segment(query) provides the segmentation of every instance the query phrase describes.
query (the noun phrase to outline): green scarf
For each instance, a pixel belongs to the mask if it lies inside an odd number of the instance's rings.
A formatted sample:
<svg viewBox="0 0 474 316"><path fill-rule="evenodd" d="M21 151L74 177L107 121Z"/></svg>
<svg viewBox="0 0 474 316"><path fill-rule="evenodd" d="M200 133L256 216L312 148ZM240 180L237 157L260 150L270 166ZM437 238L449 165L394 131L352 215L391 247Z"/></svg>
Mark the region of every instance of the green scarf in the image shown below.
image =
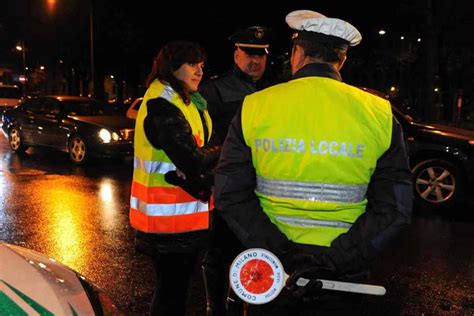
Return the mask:
<svg viewBox="0 0 474 316"><path fill-rule="evenodd" d="M207 101L197 92L190 94L190 98L191 100L199 110L203 111L206 110L207 106Z"/></svg>

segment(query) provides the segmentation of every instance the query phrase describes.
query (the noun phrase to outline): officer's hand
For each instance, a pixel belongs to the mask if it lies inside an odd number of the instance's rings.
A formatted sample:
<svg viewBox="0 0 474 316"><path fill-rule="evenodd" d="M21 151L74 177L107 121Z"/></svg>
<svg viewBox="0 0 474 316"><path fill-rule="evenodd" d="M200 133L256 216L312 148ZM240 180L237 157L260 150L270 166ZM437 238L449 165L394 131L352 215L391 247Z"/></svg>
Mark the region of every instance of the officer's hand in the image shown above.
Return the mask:
<svg viewBox="0 0 474 316"><path fill-rule="evenodd" d="M178 177L184 179L182 180L186 180L186 175L183 173L185 172L183 172L178 169L176 169L176 174Z"/></svg>
<svg viewBox="0 0 474 316"><path fill-rule="evenodd" d="M286 289L290 292L293 297L299 300L306 302L317 300L320 295L322 291L322 282L318 279L333 279L334 275L333 271L324 268L318 267L306 267L308 266L298 269L293 273L291 274L286 283ZM297 281L301 278L308 279L309 281L305 286L301 286L297 285Z"/></svg>

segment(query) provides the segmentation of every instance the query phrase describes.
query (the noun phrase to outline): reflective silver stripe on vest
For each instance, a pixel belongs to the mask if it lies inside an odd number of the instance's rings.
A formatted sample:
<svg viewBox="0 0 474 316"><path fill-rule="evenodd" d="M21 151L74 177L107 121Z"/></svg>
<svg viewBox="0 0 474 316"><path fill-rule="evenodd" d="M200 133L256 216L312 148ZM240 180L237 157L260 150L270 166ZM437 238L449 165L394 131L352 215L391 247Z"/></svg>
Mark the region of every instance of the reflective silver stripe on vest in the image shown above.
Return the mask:
<svg viewBox="0 0 474 316"><path fill-rule="evenodd" d="M347 229L351 228L352 224L346 222L327 220L318 220L305 218L291 217L283 216L279 215L275 215L275 218L284 223L296 226L309 227L326 227L343 228L347 228Z"/></svg>
<svg viewBox="0 0 474 316"><path fill-rule="evenodd" d="M164 88L160 96L161 97L165 99L170 102L171 102L172 97L174 93L174 91L172 87L168 85L164 85Z"/></svg>
<svg viewBox="0 0 474 316"><path fill-rule="evenodd" d="M303 200L342 203L355 203L364 201L367 189L367 185L358 185L336 184L308 182L281 180L268 179L261 177L257 177L257 184L256 191L263 194L276 197Z"/></svg>
<svg viewBox="0 0 474 316"><path fill-rule="evenodd" d="M140 200L135 197L131 197L130 204L131 208L136 209L144 213L148 216L170 216L190 214L209 211L208 204L200 201L182 203L170 204L148 204Z"/></svg>
<svg viewBox="0 0 474 316"><path fill-rule="evenodd" d="M167 172L176 170L176 168L174 164L166 162L162 162L146 160L142 159L138 157L134 157L134 168L137 169L141 169L147 172L148 173L155 173L166 174Z"/></svg>

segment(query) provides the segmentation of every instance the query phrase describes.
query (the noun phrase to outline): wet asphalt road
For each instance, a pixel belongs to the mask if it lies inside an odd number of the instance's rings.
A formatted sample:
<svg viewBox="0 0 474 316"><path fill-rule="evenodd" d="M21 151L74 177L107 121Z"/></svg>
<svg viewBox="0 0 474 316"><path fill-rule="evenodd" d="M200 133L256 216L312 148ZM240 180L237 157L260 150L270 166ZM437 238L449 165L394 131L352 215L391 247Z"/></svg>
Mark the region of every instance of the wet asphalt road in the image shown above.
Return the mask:
<svg viewBox="0 0 474 316"><path fill-rule="evenodd" d="M77 167L70 164L66 155L42 149L31 149L24 155L11 154L2 133L0 136L0 240L33 249L56 259L77 271L103 289L123 311L131 315L145 315L152 297L154 275L148 257L134 251L133 242L133 231L128 222L128 206L132 168L132 160L95 162L85 167ZM372 315L474 315L474 203L466 203L458 208L436 213L417 210L413 218L413 223L400 239L377 260L373 270L373 283L385 286L388 292L384 297L370 298ZM191 296L188 305L189 315L204 315L204 300L203 287L197 267Z"/></svg>

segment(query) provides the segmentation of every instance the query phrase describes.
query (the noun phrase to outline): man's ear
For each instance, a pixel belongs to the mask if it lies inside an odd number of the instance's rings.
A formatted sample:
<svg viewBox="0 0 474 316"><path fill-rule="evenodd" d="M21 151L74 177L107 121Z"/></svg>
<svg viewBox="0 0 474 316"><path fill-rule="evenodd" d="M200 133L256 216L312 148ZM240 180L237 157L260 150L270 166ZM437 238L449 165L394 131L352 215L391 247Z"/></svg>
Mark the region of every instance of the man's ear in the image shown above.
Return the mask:
<svg viewBox="0 0 474 316"><path fill-rule="evenodd" d="M234 51L234 63L237 63L237 59L238 49L237 47Z"/></svg>
<svg viewBox="0 0 474 316"><path fill-rule="evenodd" d="M295 73L305 65L305 56L303 47L299 45L294 45L292 49L291 63L292 69L292 73L294 74Z"/></svg>
<svg viewBox="0 0 474 316"><path fill-rule="evenodd" d="M337 70L340 71L340 70L343 66L344 65L346 60L347 60L347 56L348 55L344 54L342 61L337 64Z"/></svg>

